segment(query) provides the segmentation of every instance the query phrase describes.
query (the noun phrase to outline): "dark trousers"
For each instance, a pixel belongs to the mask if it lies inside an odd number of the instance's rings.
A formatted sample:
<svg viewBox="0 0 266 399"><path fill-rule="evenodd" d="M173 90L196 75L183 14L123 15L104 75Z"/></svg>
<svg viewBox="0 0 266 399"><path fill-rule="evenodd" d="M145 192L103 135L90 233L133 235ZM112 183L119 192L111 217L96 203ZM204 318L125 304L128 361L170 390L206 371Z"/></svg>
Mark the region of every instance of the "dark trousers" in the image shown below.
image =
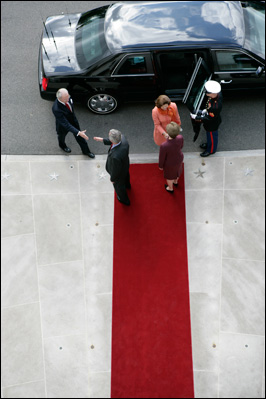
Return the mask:
<svg viewBox="0 0 266 399"><path fill-rule="evenodd" d="M214 131L206 131L207 139L207 147L206 151L210 153L215 153L217 149L218 143L218 130Z"/></svg>
<svg viewBox="0 0 266 399"><path fill-rule="evenodd" d="M125 179L114 182L114 188L116 192L118 198L121 202L126 204L130 204L130 202L126 189L131 187L130 180L130 178L129 171Z"/></svg>
<svg viewBox="0 0 266 399"><path fill-rule="evenodd" d="M81 149L83 154L86 155L91 152L89 148L85 139L80 136L78 136L74 134L74 136ZM62 149L66 147L65 138L68 133L62 133L58 134L59 147L63 148Z"/></svg>

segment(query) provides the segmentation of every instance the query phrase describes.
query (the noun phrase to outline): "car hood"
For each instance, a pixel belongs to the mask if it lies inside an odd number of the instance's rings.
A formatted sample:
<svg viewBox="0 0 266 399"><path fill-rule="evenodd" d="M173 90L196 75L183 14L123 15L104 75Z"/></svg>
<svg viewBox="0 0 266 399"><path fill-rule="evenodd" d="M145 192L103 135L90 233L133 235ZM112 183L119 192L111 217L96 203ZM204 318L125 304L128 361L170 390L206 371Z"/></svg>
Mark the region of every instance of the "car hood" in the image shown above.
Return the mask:
<svg viewBox="0 0 266 399"><path fill-rule="evenodd" d="M42 40L42 55L44 72L47 74L52 73L68 73L80 71L80 68L76 58L75 43L75 37L76 27L81 14L71 14L48 17L45 23Z"/></svg>

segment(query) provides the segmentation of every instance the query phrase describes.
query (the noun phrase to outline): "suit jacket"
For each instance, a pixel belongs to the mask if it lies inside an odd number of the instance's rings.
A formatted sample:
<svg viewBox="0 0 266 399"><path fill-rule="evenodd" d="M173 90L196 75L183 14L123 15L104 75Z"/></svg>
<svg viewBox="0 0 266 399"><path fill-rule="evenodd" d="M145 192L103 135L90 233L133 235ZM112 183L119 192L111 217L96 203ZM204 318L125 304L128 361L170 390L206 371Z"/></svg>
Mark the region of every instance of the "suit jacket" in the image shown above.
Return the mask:
<svg viewBox="0 0 266 399"><path fill-rule="evenodd" d="M122 135L120 144L112 149L110 148L108 152L108 155L106 163L106 169L110 176L110 180L113 182L121 182L125 181L129 171L129 145L125 137ZM112 145L111 141L108 139L104 139L104 145Z"/></svg>
<svg viewBox="0 0 266 399"><path fill-rule="evenodd" d="M80 130L80 127L77 119L74 113L73 102L71 98L70 97L69 101L72 108L72 112L64 105L61 103L56 99L53 105L52 110L56 119L56 130L58 135L68 133L69 131L76 135L77 135Z"/></svg>

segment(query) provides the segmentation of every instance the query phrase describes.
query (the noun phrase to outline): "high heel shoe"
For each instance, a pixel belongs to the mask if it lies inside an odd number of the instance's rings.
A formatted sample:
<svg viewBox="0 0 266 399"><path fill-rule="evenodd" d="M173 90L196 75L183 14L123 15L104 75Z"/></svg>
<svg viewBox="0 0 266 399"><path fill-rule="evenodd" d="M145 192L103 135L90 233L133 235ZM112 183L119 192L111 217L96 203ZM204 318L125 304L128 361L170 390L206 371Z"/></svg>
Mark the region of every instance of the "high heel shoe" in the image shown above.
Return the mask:
<svg viewBox="0 0 266 399"><path fill-rule="evenodd" d="M166 183L165 186L165 190L170 193L173 194L174 192L174 190L167 190L168 185Z"/></svg>

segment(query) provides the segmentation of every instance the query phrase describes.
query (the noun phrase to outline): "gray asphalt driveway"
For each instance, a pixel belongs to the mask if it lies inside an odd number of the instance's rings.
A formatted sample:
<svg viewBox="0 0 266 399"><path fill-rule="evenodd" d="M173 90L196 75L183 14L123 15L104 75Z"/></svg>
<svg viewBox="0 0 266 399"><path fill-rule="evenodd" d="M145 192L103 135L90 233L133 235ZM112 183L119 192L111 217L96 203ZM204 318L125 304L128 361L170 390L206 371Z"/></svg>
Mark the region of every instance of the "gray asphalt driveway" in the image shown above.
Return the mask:
<svg viewBox="0 0 266 399"><path fill-rule="evenodd" d="M83 12L102 5L114 3L110 1L87 2L83 1L59 1L51 2L35 1L31 2L9 1L1 1L1 28L2 62L1 66L2 82L1 88L2 132L2 154L25 155L63 154L62 150L58 147L55 129L55 121L51 109L53 103L40 98L38 86L38 52L43 24L47 16L64 13ZM94 135L107 136L109 128L117 128L127 135L131 146L131 153L153 153L159 151L153 140L153 123L151 113L154 103L130 103L122 105L114 114L103 116L93 114L82 106L76 103L76 113L82 129L86 129L90 138L90 149L98 155L106 152L105 147L91 140ZM265 104L264 93L244 93L233 97L225 96L222 115L223 122L220 128L219 143L218 151L230 151L260 149L265 148ZM193 134L188 110L182 103L178 103L178 107L181 118L185 143L183 152L198 152L200 143L206 138L203 129L196 143L192 143ZM67 144L72 150L73 155L80 154L80 150L73 137L69 134L67 140Z"/></svg>

